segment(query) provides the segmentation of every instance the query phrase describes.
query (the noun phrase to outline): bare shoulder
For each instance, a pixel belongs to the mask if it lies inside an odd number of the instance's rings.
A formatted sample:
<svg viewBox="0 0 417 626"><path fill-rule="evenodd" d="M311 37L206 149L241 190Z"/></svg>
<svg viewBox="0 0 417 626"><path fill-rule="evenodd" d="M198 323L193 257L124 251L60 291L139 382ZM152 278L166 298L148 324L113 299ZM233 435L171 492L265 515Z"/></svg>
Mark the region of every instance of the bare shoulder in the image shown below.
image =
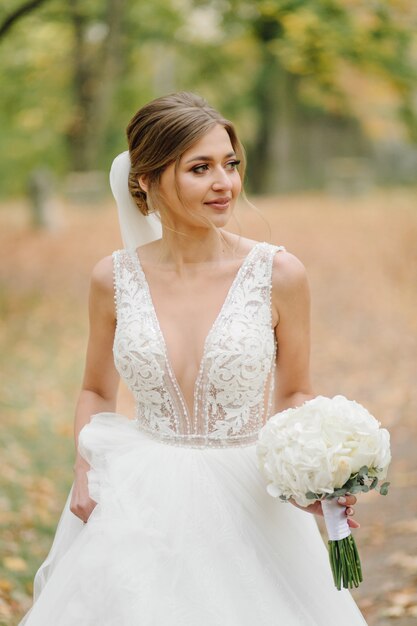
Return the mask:
<svg viewBox="0 0 417 626"><path fill-rule="evenodd" d="M116 319L116 312L114 302L113 262L112 256L110 255L98 261L93 268L91 275L90 296L90 306L95 310L99 311L112 319Z"/></svg>
<svg viewBox="0 0 417 626"><path fill-rule="evenodd" d="M302 262L293 254L282 249L274 255L272 270L272 300L274 319L276 325L284 313L288 313L291 316L301 308L308 310L309 306L310 294L306 269Z"/></svg>
<svg viewBox="0 0 417 626"><path fill-rule="evenodd" d="M305 267L301 261L293 254L284 250L279 250L274 256L272 270L272 281L273 289L280 291L290 291L299 289L307 284L307 275Z"/></svg>
<svg viewBox="0 0 417 626"><path fill-rule="evenodd" d="M91 285L96 289L102 292L113 292L113 260L111 255L108 255L97 262L93 268L91 276Z"/></svg>

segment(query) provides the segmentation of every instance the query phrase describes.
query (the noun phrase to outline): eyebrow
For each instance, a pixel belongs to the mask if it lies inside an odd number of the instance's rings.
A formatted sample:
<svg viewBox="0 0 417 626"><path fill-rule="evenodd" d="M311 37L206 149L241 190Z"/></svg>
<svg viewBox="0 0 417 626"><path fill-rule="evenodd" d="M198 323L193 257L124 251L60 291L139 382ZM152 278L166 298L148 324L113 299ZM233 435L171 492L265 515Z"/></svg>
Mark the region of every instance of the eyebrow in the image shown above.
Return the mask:
<svg viewBox="0 0 417 626"><path fill-rule="evenodd" d="M209 156L199 155L201 156L197 156L193 157L185 162L186 164L191 162L198 161L214 161L213 157ZM224 158L229 158L233 156L236 156L236 153L234 151L227 154L226 154Z"/></svg>

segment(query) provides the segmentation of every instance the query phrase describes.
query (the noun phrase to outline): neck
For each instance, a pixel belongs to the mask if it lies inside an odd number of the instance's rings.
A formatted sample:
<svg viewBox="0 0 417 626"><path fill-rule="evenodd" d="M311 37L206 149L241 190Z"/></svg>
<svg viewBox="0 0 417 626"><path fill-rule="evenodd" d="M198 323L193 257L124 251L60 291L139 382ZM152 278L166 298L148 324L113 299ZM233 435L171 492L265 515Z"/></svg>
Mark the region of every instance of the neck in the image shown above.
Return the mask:
<svg viewBox="0 0 417 626"><path fill-rule="evenodd" d="M179 271L183 266L189 264L208 263L217 262L230 257L236 246L234 238L228 233L222 229L192 229L193 232L179 229L175 232L163 226L161 239L156 254L158 263L165 264L174 264Z"/></svg>

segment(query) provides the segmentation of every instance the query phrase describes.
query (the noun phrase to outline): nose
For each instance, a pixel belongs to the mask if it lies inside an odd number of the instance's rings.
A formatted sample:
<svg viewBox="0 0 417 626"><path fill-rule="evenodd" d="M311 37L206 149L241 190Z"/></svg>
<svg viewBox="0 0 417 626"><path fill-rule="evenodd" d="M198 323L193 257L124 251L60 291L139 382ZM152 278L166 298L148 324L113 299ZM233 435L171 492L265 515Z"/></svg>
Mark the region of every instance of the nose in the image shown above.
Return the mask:
<svg viewBox="0 0 417 626"><path fill-rule="evenodd" d="M213 180L212 187L213 191L228 190L232 189L233 184L228 174L221 165L215 169Z"/></svg>

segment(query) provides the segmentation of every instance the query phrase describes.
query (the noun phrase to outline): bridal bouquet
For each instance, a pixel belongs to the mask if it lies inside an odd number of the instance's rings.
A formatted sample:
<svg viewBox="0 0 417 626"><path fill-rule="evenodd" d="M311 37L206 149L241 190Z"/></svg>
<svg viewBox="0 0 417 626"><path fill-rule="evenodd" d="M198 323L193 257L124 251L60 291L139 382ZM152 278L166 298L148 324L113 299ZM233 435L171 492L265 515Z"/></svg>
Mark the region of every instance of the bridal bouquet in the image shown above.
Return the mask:
<svg viewBox="0 0 417 626"><path fill-rule="evenodd" d="M302 406L285 410L271 417L259 433L257 452L259 467L267 482L267 490L270 495L285 501L292 499L299 505L304 507L320 499L329 539L329 556L336 588L357 586L362 580L361 566L356 544L350 532L344 508L337 504L337 498L349 494L355 494L377 488L383 496L387 494L389 482L379 482L385 478L391 458L389 432L361 405L340 395L330 398L320 396L305 402Z"/></svg>

